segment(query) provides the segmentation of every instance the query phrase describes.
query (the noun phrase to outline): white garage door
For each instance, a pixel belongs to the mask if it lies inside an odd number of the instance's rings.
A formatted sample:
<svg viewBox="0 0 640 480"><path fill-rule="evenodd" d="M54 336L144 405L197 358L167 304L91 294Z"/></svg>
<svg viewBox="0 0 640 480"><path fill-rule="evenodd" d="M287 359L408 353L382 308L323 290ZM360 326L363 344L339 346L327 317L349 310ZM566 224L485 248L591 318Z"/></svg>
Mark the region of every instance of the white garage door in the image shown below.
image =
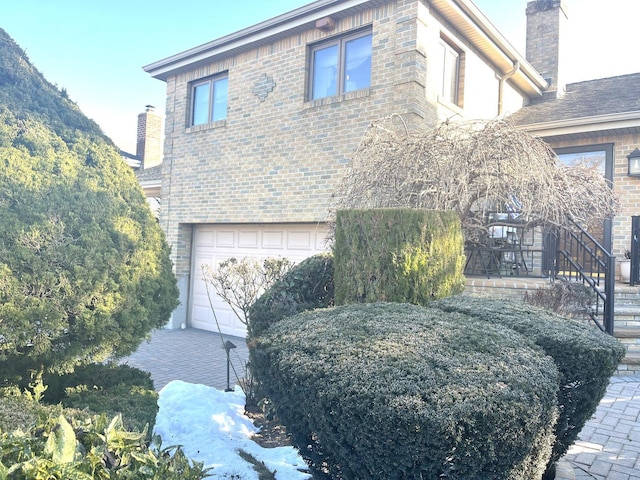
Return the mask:
<svg viewBox="0 0 640 480"><path fill-rule="evenodd" d="M202 265L206 264L213 268L226 259L233 257L240 259L246 257L261 259L272 257L285 257L297 263L310 256L326 250L325 240L328 230L326 224L279 224L217 225L199 225L195 227L193 248L192 281L190 304L190 327L213 331L218 331L207 291L207 287L202 277ZM210 285L209 291L218 323L223 334L242 337L246 336L246 329L244 325L231 310L229 306L216 295Z"/></svg>

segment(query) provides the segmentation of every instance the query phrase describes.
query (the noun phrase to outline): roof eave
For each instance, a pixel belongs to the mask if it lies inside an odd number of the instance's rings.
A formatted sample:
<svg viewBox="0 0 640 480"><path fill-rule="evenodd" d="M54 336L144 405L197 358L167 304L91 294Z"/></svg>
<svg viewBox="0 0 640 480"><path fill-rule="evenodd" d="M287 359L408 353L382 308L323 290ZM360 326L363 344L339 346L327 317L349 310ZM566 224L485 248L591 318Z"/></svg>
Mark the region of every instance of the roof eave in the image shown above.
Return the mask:
<svg viewBox="0 0 640 480"><path fill-rule="evenodd" d="M518 129L525 130L533 134L544 138L551 137L593 133L607 131L640 131L640 111L633 111L613 114L567 119L554 121L529 124L522 124L517 126Z"/></svg>
<svg viewBox="0 0 640 480"><path fill-rule="evenodd" d="M319 0L312 3L265 21L177 54L144 66L143 70L155 78L166 81L169 76L192 67L194 64L203 63L214 57L248 49L250 45L254 45L268 38L278 36L312 24L315 20L367 4L378 5L386 3L390 0Z"/></svg>

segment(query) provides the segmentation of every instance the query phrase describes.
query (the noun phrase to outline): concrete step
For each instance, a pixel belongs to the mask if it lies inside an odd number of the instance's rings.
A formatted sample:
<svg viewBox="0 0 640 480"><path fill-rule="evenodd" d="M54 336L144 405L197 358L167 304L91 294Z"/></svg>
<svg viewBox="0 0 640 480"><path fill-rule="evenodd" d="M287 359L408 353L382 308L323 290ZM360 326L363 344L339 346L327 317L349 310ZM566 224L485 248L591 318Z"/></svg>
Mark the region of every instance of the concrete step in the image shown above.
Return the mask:
<svg viewBox="0 0 640 480"><path fill-rule="evenodd" d="M615 301L614 310L614 328L633 327L640 327L640 302L633 304Z"/></svg>
<svg viewBox="0 0 640 480"><path fill-rule="evenodd" d="M624 358L622 362L624 364L629 365L640 366L640 352L629 352Z"/></svg>

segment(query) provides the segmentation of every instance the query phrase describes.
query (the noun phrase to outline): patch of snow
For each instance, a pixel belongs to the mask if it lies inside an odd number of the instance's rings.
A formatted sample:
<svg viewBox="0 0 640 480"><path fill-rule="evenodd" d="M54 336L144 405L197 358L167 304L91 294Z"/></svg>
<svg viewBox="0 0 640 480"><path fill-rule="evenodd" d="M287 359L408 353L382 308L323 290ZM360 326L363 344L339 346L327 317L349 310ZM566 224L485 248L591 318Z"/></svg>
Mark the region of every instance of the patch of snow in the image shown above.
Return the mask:
<svg viewBox="0 0 640 480"><path fill-rule="evenodd" d="M153 433L161 435L163 447L181 445L185 455L193 460L204 462L205 467L213 467L211 479L227 479L240 478L244 480L258 480L258 476L252 465L241 458L238 454L239 450L244 450L266 466L270 471L275 472L276 480L304 480L312 477L300 470L306 470L307 466L294 447L263 448L250 438L257 430L250 419L244 415L245 395L237 385L233 392L225 392L200 384L192 384L181 381L172 381L159 392L159 409Z"/></svg>

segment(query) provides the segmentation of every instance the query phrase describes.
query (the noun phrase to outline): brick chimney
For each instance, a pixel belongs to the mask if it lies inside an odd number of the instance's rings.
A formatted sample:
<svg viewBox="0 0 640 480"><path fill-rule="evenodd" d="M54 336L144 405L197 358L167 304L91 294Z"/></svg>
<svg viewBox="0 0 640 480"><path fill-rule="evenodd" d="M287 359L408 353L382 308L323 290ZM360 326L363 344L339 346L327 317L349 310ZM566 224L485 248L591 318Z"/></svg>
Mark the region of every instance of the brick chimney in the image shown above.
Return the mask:
<svg viewBox="0 0 640 480"><path fill-rule="evenodd" d="M527 3L526 58L547 81L550 85L546 92L557 98L564 95L566 82L562 70L562 62L566 60L566 42L563 38L566 34L568 17L565 0L535 0Z"/></svg>
<svg viewBox="0 0 640 480"><path fill-rule="evenodd" d="M162 149L163 145L162 138L162 118L154 112L155 106L147 105L144 113L138 115L137 141L136 148L136 155L141 161L142 169L149 168L161 164L163 155Z"/></svg>

